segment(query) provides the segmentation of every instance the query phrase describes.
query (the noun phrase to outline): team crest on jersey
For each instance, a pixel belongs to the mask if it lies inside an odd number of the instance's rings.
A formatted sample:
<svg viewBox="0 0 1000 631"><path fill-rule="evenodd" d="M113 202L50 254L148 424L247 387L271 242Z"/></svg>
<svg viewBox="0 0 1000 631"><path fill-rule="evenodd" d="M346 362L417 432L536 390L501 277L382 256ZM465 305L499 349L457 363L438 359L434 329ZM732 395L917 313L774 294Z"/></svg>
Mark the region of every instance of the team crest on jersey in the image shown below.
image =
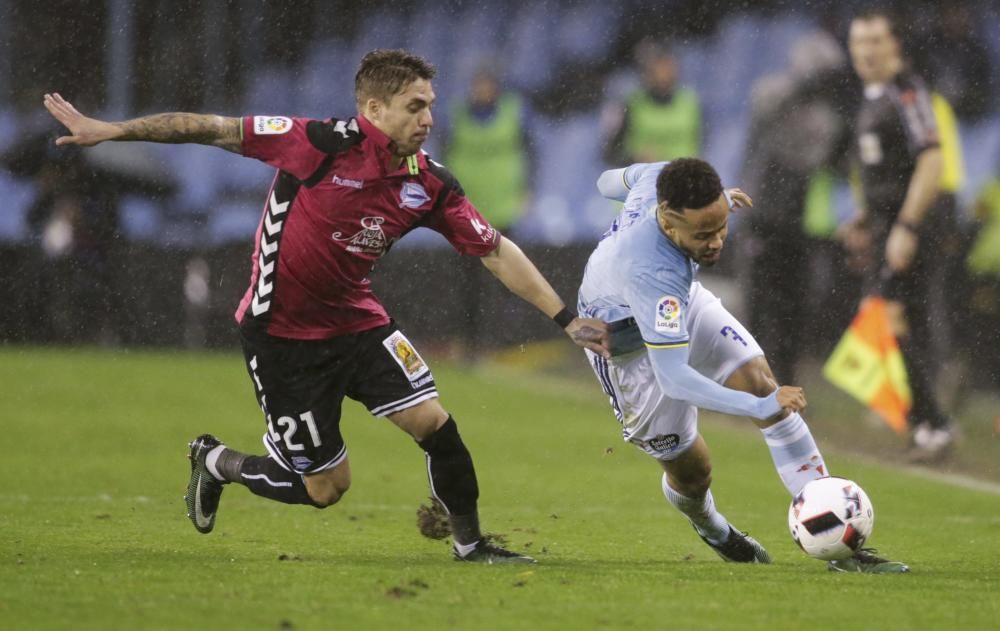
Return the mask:
<svg viewBox="0 0 1000 631"><path fill-rule="evenodd" d="M429 372L429 368L400 330L395 332L383 341L383 345L390 353L411 382L415 382Z"/></svg>
<svg viewBox="0 0 1000 631"><path fill-rule="evenodd" d="M292 121L290 118L281 116L255 116L253 128L256 135L275 135L287 133L292 127Z"/></svg>
<svg viewBox="0 0 1000 631"><path fill-rule="evenodd" d="M379 216L369 216L361 219L362 229L350 236L338 231L331 235L335 241L348 243L346 250L352 252L375 254L381 256L388 249L389 243L381 227L386 218Z"/></svg>
<svg viewBox="0 0 1000 631"><path fill-rule="evenodd" d="M663 333L682 333L682 302L676 297L667 295L660 299L656 305L655 324L655 331Z"/></svg>
<svg viewBox="0 0 1000 631"><path fill-rule="evenodd" d="M403 184L400 194L400 205L403 207L416 209L423 205L431 199L424 189L419 183L408 182Z"/></svg>

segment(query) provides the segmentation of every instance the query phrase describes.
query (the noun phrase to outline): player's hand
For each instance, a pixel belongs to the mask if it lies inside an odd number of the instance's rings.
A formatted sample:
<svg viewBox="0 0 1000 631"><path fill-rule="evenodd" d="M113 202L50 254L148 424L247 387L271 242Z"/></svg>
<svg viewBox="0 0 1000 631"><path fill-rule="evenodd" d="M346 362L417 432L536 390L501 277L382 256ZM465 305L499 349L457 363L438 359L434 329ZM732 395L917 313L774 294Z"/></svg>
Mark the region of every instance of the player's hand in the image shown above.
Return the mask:
<svg viewBox="0 0 1000 631"><path fill-rule="evenodd" d="M84 116L71 104L57 93L44 94L43 104L52 116L71 131L71 135L59 137L56 141L57 145L73 144L85 146L92 146L104 141L114 139L120 132L116 126L106 122Z"/></svg>
<svg viewBox="0 0 1000 631"><path fill-rule="evenodd" d="M782 408L794 412L798 412L804 409L807 405L807 403L803 388L795 386L781 386L778 390L776 398Z"/></svg>
<svg viewBox="0 0 1000 631"><path fill-rule="evenodd" d="M889 234L886 245L886 261L890 269L895 273L902 272L909 268L917 251L918 243L918 236L912 229L897 223L893 227Z"/></svg>
<svg viewBox="0 0 1000 631"><path fill-rule="evenodd" d="M564 330L577 345L590 350L606 358L610 358L608 330L606 323L597 319L576 317Z"/></svg>
<svg viewBox="0 0 1000 631"><path fill-rule="evenodd" d="M725 190L732 201L735 208L752 208L753 206L752 198L747 194L738 188L733 188Z"/></svg>

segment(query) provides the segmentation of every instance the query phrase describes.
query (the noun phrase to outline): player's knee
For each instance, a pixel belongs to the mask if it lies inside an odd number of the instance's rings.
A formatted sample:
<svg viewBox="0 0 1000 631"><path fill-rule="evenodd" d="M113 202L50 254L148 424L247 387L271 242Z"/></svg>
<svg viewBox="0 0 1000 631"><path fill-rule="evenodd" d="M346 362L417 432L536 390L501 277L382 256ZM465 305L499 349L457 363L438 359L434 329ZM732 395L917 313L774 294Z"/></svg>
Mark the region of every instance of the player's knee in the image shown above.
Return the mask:
<svg viewBox="0 0 1000 631"><path fill-rule="evenodd" d="M324 508L337 503L350 487L351 481L350 469L346 461L340 465L322 473L306 476L303 480L311 503L318 508Z"/></svg>
<svg viewBox="0 0 1000 631"><path fill-rule="evenodd" d="M701 497L709 490L712 480L711 467L708 463L704 466L689 468L682 472L669 475L669 482L671 487L680 494L690 498Z"/></svg>
<svg viewBox="0 0 1000 631"><path fill-rule="evenodd" d="M307 488L307 491L314 506L318 508L325 508L337 503L340 500L350 487L350 481L337 481L329 484L314 485Z"/></svg>

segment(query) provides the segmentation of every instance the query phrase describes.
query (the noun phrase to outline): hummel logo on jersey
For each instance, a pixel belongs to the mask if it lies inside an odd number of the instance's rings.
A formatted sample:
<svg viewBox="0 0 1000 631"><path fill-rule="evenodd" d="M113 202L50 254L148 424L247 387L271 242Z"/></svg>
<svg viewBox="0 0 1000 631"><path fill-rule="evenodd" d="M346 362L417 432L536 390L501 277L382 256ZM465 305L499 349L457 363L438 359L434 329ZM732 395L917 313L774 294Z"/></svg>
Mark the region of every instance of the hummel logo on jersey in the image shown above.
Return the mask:
<svg viewBox="0 0 1000 631"><path fill-rule="evenodd" d="M368 216L361 220L362 229L349 237L338 231L331 235L335 241L348 243L346 250L350 252L355 252L382 255L388 248L389 244L381 227L386 218L379 216Z"/></svg>
<svg viewBox="0 0 1000 631"><path fill-rule="evenodd" d="M363 188L364 184L364 180L357 180L345 178L342 178L334 174L332 178L332 183L342 186L359 189Z"/></svg>
<svg viewBox="0 0 1000 631"><path fill-rule="evenodd" d="M277 220L288 210L289 202L278 203L275 194L272 190L269 202L269 208L264 217L261 229L260 252L258 256L258 265L259 277L251 305L252 311L255 316L259 316L269 308L271 295L274 285L272 281L276 260L276 253L278 249L278 238L284 224L284 220Z"/></svg>

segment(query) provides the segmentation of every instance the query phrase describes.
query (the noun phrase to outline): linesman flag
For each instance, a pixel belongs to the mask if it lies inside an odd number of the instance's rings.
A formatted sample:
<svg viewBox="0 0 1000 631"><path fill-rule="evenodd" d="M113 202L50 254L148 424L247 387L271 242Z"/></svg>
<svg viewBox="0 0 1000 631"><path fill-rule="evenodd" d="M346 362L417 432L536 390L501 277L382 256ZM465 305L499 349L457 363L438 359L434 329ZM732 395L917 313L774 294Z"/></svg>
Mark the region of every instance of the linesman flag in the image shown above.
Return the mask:
<svg viewBox="0 0 1000 631"><path fill-rule="evenodd" d="M882 417L889 426L898 433L905 433L907 427L906 418L912 402L904 361L896 339L892 331L888 317L885 300L879 296L868 296L862 303L855 318L826 363L822 372L829 381L866 405Z"/></svg>

